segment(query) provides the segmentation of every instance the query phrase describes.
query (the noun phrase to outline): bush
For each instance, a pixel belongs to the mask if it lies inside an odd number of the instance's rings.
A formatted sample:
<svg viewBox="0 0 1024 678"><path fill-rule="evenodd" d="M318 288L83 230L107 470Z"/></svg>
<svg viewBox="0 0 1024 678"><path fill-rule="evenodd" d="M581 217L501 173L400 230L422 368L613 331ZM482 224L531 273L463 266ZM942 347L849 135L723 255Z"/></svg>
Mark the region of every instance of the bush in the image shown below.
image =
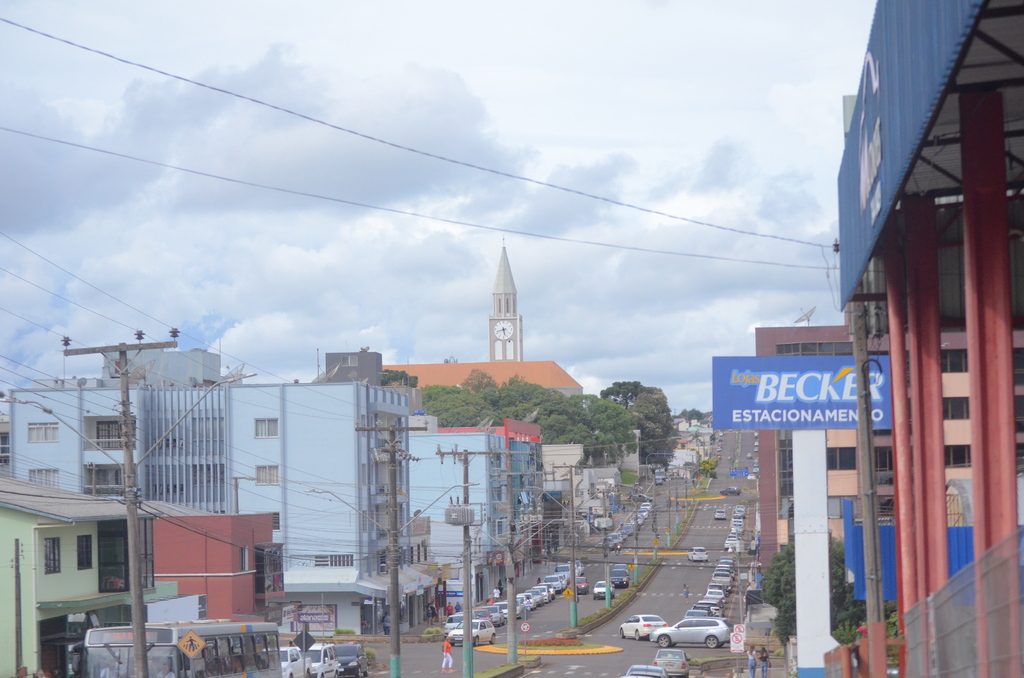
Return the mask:
<svg viewBox="0 0 1024 678"><path fill-rule="evenodd" d="M368 647L364 648L367 658L370 663L376 663L377 658L377 654L376 650L372 648Z"/></svg>
<svg viewBox="0 0 1024 678"><path fill-rule="evenodd" d="M335 631L335 635L354 635L356 630L348 628L337 628Z"/></svg>
<svg viewBox="0 0 1024 678"><path fill-rule="evenodd" d="M427 627L423 632L422 636L430 636L443 635L443 629L439 627Z"/></svg>
<svg viewBox="0 0 1024 678"><path fill-rule="evenodd" d="M832 632L832 635L839 644L843 645L847 645L857 641L860 637L860 633L857 627L850 623L846 623L841 625Z"/></svg>

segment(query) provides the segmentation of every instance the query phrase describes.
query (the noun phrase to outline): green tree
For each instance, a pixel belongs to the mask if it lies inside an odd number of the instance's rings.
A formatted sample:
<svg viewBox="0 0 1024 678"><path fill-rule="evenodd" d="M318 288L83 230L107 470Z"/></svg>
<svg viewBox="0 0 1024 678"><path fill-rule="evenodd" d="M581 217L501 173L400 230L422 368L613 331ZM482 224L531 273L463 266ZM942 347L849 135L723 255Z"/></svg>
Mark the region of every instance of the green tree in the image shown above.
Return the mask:
<svg viewBox="0 0 1024 678"><path fill-rule="evenodd" d="M698 465L698 472L699 476L713 479L717 479L717 470L718 460L713 458L708 458L700 461Z"/></svg>
<svg viewBox="0 0 1024 678"><path fill-rule="evenodd" d="M845 562L845 545L843 541L835 539L830 542L830 572L832 607L832 626L833 630L846 626L856 628L864 623L866 619L866 601L854 599L853 583L847 582Z"/></svg>
<svg viewBox="0 0 1024 678"><path fill-rule="evenodd" d="M385 369L381 374L381 386L388 386L393 385L408 386L414 388L418 387L418 376L410 375L405 371L401 370L391 370Z"/></svg>
<svg viewBox="0 0 1024 678"><path fill-rule="evenodd" d="M701 420L707 415L700 410L694 408L681 410L678 416L679 418L689 420L687 421L696 420Z"/></svg>
<svg viewBox="0 0 1024 678"><path fill-rule="evenodd" d="M609 400L624 407L629 411L634 430L640 430L641 434L640 459L641 463L649 463L652 455L664 455L671 452L675 447L675 430L672 414L666 396L660 388L645 386L639 381L615 382L609 387L601 391L601 398Z"/></svg>
<svg viewBox="0 0 1024 678"><path fill-rule="evenodd" d="M763 600L776 608L776 617L774 623L774 633L784 645L796 633L795 548L789 544L785 549L773 556L768 566L764 571L761 584Z"/></svg>
<svg viewBox="0 0 1024 678"><path fill-rule="evenodd" d="M629 382L615 382L609 387L600 392L600 398L611 400L627 409L631 407L639 394L644 388L639 380Z"/></svg>
<svg viewBox="0 0 1024 678"><path fill-rule="evenodd" d="M497 418L497 414L481 394L475 394L466 389L455 386L432 385L423 388L423 404L426 412L437 417L439 426L447 428L456 427L470 427L477 426L482 420Z"/></svg>

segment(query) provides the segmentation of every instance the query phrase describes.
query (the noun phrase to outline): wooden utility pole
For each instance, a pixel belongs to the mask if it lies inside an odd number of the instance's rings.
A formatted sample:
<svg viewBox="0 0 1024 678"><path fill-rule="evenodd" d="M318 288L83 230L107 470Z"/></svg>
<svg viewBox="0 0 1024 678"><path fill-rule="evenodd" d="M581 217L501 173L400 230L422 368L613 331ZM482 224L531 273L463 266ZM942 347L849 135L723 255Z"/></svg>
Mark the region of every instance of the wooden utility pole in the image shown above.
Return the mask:
<svg viewBox="0 0 1024 678"><path fill-rule="evenodd" d="M146 612L143 593L142 564L138 509L140 500L134 459L135 433L132 419L129 386L128 350L177 348L177 341L141 343L143 334L140 330L135 334L140 343L132 345L121 343L117 345L65 350L63 355L70 356L94 354L119 353L121 411L120 418L122 446L124 457L123 465L124 497L126 506L129 570L129 587L133 635L134 678L148 678L148 655L145 630Z"/></svg>
<svg viewBox="0 0 1024 678"><path fill-rule="evenodd" d="M388 437L384 450L387 456L388 470L388 543L387 558L389 573L389 616L391 621L389 637L390 645L390 678L401 678L401 592L399 577L401 563L399 547L398 494L398 463L410 459L407 452L402 450L396 434L400 432L417 431L427 431L426 427L383 426L385 427L356 427L355 431L386 433Z"/></svg>

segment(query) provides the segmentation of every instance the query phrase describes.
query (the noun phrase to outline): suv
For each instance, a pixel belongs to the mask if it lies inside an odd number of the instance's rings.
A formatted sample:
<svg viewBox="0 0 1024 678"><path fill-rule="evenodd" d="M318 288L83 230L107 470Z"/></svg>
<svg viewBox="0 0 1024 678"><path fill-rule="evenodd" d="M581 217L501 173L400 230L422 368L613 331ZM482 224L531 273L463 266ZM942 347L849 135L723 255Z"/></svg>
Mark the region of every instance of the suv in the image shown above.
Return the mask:
<svg viewBox="0 0 1024 678"><path fill-rule="evenodd" d="M729 495L735 495L737 496L741 494L740 488L736 487L728 487L722 490L722 495L728 496Z"/></svg>
<svg viewBox="0 0 1024 678"><path fill-rule="evenodd" d="M339 668L334 645L329 643L314 643L305 653L311 662L312 678L336 678Z"/></svg>
<svg viewBox="0 0 1024 678"><path fill-rule="evenodd" d="M567 586L567 578L560 573L546 576L542 583L550 585L554 588L556 593L561 593Z"/></svg>
<svg viewBox="0 0 1024 678"><path fill-rule="evenodd" d="M683 619L675 625L656 629L651 633L650 640L657 643L662 648L670 647L678 643L693 644L702 644L713 649L729 641L730 635L730 627L725 619L711 617Z"/></svg>
<svg viewBox="0 0 1024 678"><path fill-rule="evenodd" d="M280 662L282 678L304 678L312 675L312 664L310 659L302 654L298 647L286 647L280 649Z"/></svg>
<svg viewBox="0 0 1024 678"><path fill-rule="evenodd" d="M615 566L610 573L610 581L614 589L615 588L629 588L629 570L624 566Z"/></svg>
<svg viewBox="0 0 1024 678"><path fill-rule="evenodd" d="M357 643L347 643L333 646L337 656L339 676L350 676L354 678L365 677L369 675L369 661L362 645Z"/></svg>

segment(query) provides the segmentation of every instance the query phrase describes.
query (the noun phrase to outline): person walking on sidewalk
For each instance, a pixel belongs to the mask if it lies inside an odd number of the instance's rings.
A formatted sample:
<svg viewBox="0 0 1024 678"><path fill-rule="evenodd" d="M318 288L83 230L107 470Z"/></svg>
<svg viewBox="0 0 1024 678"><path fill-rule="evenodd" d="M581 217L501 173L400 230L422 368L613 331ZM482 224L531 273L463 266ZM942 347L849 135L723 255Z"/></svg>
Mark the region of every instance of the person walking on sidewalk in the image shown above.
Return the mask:
<svg viewBox="0 0 1024 678"><path fill-rule="evenodd" d="M453 667L452 646L448 639L446 638L442 646L443 657L441 671L443 673L453 673L454 671Z"/></svg>
<svg viewBox="0 0 1024 678"><path fill-rule="evenodd" d="M768 670L770 666L770 661L769 654L766 647L762 646L758 653L758 655L761 671L761 678L767 678Z"/></svg>
<svg viewBox="0 0 1024 678"><path fill-rule="evenodd" d="M756 678L755 674L757 665L757 655L756 657L754 646L750 646L747 654L748 660L748 664L749 678Z"/></svg>

